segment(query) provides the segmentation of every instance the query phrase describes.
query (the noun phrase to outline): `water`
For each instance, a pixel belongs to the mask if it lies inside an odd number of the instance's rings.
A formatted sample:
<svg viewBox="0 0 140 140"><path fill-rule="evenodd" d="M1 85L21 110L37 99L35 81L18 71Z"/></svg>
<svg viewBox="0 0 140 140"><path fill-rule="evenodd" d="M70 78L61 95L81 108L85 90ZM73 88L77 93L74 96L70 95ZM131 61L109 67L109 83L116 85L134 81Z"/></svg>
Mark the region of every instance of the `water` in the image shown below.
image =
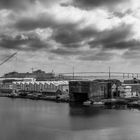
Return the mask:
<svg viewBox="0 0 140 140"><path fill-rule="evenodd" d="M46 101L37 101L21 99L0 98L0 140L132 140L130 139L136 140L140 139L140 110L132 110L121 108L123 109L109 109L97 108L89 107L69 106L69 104L63 103L58 103Z"/></svg>

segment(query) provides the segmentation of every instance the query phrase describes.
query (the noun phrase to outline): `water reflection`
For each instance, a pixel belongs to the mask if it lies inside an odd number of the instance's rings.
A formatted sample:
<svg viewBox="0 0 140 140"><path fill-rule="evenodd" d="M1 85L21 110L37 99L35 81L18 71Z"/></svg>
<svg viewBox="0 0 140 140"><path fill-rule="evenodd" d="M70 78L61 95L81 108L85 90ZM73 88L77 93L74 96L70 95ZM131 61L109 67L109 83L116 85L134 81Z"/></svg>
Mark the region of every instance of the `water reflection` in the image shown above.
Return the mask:
<svg viewBox="0 0 140 140"><path fill-rule="evenodd" d="M127 105L105 105L104 109L105 108L106 109L110 109L123 110L127 110L128 109Z"/></svg>
<svg viewBox="0 0 140 140"><path fill-rule="evenodd" d="M0 140L48 140L86 140L91 140L95 139L102 140L124 140L133 139L135 140L140 139L140 123L139 119L140 117L140 111L135 109L131 110L126 108L126 106L106 106L105 108L101 107L74 105L63 103L58 103L42 101L21 100L19 99L12 100L7 98L0 98Z"/></svg>
<svg viewBox="0 0 140 140"><path fill-rule="evenodd" d="M82 116L86 117L90 117L100 114L101 110L105 109L103 108L105 107L99 107L89 106L85 106L78 104L69 104L70 108L69 109L69 115L73 117L75 116L76 117L77 116L84 117Z"/></svg>
<svg viewBox="0 0 140 140"><path fill-rule="evenodd" d="M81 104L70 103L69 106L70 107L69 111L70 109L69 114L72 116L80 116L80 117L84 116L87 117L85 116L89 117L92 116L90 117L98 115L103 112L103 110L111 109L112 111L112 109L117 110L126 110L131 109L126 106L128 105L113 105L97 106L92 105L86 106L85 106Z"/></svg>

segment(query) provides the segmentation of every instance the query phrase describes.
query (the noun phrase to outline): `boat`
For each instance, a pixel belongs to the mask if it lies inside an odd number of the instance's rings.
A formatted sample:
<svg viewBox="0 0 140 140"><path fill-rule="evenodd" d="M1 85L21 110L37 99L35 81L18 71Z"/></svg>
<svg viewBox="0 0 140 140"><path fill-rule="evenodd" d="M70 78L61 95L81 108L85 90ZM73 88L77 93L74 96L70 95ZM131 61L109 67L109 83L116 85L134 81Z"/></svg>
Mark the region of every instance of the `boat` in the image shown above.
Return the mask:
<svg viewBox="0 0 140 140"><path fill-rule="evenodd" d="M98 106L103 105L104 105L104 102L100 101L98 102L93 102L93 105L100 105Z"/></svg>
<svg viewBox="0 0 140 140"><path fill-rule="evenodd" d="M89 106L89 105L93 104L93 102L89 100L88 100L84 102L83 101L83 105Z"/></svg>

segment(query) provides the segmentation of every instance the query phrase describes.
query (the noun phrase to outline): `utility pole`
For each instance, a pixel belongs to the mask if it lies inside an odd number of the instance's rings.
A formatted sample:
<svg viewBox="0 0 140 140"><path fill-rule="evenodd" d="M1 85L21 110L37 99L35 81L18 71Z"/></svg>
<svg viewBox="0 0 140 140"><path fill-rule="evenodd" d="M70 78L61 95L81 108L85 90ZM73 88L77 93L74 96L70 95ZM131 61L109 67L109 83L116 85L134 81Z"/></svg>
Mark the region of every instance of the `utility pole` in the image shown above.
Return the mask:
<svg viewBox="0 0 140 140"><path fill-rule="evenodd" d="M123 80L125 77L125 73L123 73Z"/></svg>
<svg viewBox="0 0 140 140"><path fill-rule="evenodd" d="M73 81L74 79L74 65L73 67Z"/></svg>
<svg viewBox="0 0 140 140"><path fill-rule="evenodd" d="M128 79L129 77L129 72L128 74Z"/></svg>
<svg viewBox="0 0 140 140"><path fill-rule="evenodd" d="M134 78L134 73L132 73L132 78Z"/></svg>
<svg viewBox="0 0 140 140"><path fill-rule="evenodd" d="M110 67L109 65L109 80L111 78Z"/></svg>
<svg viewBox="0 0 140 140"><path fill-rule="evenodd" d="M34 72L34 68L32 66L31 71L32 69L32 74Z"/></svg>
<svg viewBox="0 0 140 140"><path fill-rule="evenodd" d="M109 79L110 91L111 98L113 98L112 87L110 79L111 78L110 67L109 65Z"/></svg>

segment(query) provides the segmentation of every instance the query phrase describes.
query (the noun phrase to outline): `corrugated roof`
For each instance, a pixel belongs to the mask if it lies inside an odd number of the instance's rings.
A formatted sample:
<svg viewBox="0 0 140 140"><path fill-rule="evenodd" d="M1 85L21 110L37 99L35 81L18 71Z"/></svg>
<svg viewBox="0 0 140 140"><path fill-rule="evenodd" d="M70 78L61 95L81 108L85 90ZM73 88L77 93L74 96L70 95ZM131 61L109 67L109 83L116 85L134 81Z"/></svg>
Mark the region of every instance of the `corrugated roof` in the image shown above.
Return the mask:
<svg viewBox="0 0 140 140"><path fill-rule="evenodd" d="M27 81L29 82L25 81L19 81L17 83L17 81L12 83L17 84L39 84L37 85L41 84L45 85L43 84L48 84L48 85L52 84L56 86L63 85L67 85L70 83L67 81L38 81L32 82L34 81L31 82Z"/></svg>

